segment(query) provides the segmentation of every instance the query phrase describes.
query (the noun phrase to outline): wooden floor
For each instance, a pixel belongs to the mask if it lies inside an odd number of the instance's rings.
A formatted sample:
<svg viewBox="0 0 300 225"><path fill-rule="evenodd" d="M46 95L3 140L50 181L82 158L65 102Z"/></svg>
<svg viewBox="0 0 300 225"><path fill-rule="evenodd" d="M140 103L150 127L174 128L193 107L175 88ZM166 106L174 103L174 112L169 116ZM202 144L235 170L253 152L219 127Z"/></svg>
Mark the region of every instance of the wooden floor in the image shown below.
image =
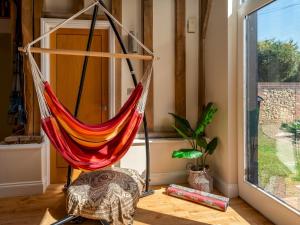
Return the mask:
<svg viewBox="0 0 300 225"><path fill-rule="evenodd" d="M242 200L238 198L231 200L230 206L226 212L222 212L199 205L179 199L165 195L164 188L156 188L155 194L147 197L140 200L135 217L134 225L268 225L273 224ZM51 185L44 195L28 197L20 197L0 199L0 225L47 225L52 223L61 218L65 215L64 206L65 206L64 195L62 192L62 185ZM94 221L85 221L82 225L100 224Z"/></svg>

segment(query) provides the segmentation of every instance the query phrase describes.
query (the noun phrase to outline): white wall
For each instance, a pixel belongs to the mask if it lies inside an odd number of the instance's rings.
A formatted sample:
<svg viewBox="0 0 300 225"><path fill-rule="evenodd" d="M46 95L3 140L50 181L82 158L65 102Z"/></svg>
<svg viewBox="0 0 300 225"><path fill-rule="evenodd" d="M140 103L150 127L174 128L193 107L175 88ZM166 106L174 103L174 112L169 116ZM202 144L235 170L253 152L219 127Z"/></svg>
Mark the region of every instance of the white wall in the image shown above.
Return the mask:
<svg viewBox="0 0 300 225"><path fill-rule="evenodd" d="M185 141L181 139L151 139L150 142L150 184L155 185L167 184L174 183L187 183L187 174L186 167L187 163L192 161L184 159L172 159L171 157L173 150L184 148L188 148L189 144ZM130 168L134 169L138 171L143 175L146 167L145 150L144 140L135 140L129 151L126 154L120 161L120 167L125 168Z"/></svg>
<svg viewBox="0 0 300 225"><path fill-rule="evenodd" d="M122 10L122 22L126 29L130 31L134 31L138 38L141 40L142 34L142 25L141 10L140 12L141 6L141 0L125 0L126 4L125 5L123 1ZM134 87L130 72L129 71L127 64L125 60L122 60L122 74L121 78L122 88L121 95L122 93L122 102L124 103L127 99L127 98L130 94L130 90ZM132 61L136 74L137 77L140 77L142 72L142 63L143 62L134 60L135 61ZM122 36L123 34L123 40L126 45L128 44L128 36L123 31ZM142 49L140 48L139 47L139 51L140 55L142 53Z"/></svg>
<svg viewBox="0 0 300 225"><path fill-rule="evenodd" d="M168 114L170 112L175 112L175 0L153 0L153 47L154 51L161 59L155 62L154 67L154 77L153 81L154 89L154 131L156 132L173 130L170 125L174 122ZM173 150L188 147L187 143L181 140L157 140L153 139L150 144L151 154L151 184L159 184L177 182L185 182L187 160L179 159L172 159L171 154ZM187 118L191 121L193 125L196 123L198 111L198 52L199 34L198 30L194 33L186 33L186 65L187 71L186 76L187 114ZM139 39L141 36L141 0L123 0L122 13L123 17L122 22L128 29L136 31ZM142 172L145 167L145 146L142 144L134 144L124 158L120 162L121 167L132 167ZM133 87L131 78L126 63L122 63L122 101L124 102L128 96L128 89ZM195 17L198 22L198 0L187 0L186 20L191 17ZM141 63L133 62L138 75L142 70ZM127 44L127 37L123 34L123 38Z"/></svg>
<svg viewBox="0 0 300 225"><path fill-rule="evenodd" d="M153 0L153 47L154 51L161 59L155 62L154 67L154 77L153 81L154 89L154 131L156 132L173 130L170 126L172 122L172 118L167 114L170 112L175 112L175 52L175 0ZM187 108L187 117L193 125L196 123L198 111L198 55L199 33L198 30L194 33L186 33L186 58L187 78L186 82ZM136 31L141 38L141 0L123 0L123 22L125 26ZM127 66L124 62L122 65L122 101L124 102L128 96L128 88L132 88L132 83L128 71ZM188 0L186 4L186 20L190 17L195 17L197 22L199 17L198 12L198 0ZM137 73L141 72L141 63L135 63ZM124 39L126 42L126 35Z"/></svg>
<svg viewBox="0 0 300 225"><path fill-rule="evenodd" d="M175 5L173 0L168 0L162 1L158 0L154 0L153 3L153 30L154 50L156 54L160 57L159 61L155 62L154 69L154 78L153 82L154 86L154 130L158 132L166 130L170 130L170 125L173 119L167 114L170 112L175 112L175 76L174 78L175 70L175 15L174 8L175 10Z"/></svg>
<svg viewBox="0 0 300 225"><path fill-rule="evenodd" d="M186 33L186 87L187 85L186 92L186 99L187 97L186 106L186 114L187 118L191 123L192 125L196 125L198 116L198 82L199 66L198 62L199 52L199 25L197 24L197 29L195 33ZM196 18L196 21L199 21L199 0L186 0L186 22L188 19L193 17Z"/></svg>
<svg viewBox="0 0 300 225"><path fill-rule="evenodd" d="M234 29L236 21L233 14L228 15L228 2L227 1L213 1L207 31L205 43L205 68L206 102L214 102L217 106L219 110L213 123L208 127L208 136L215 136L219 137L220 142L216 152L210 160L212 165L216 180L217 187L225 194L232 197L238 195L237 182L237 157L236 144L237 140L236 135L236 83L235 53L236 49L234 44L237 41L232 38L235 36Z"/></svg>
<svg viewBox="0 0 300 225"><path fill-rule="evenodd" d="M44 146L40 144L20 144L18 145L0 145L0 197L19 196L39 194L43 193L47 187L47 183L48 179L46 175L46 164L44 160L46 152Z"/></svg>

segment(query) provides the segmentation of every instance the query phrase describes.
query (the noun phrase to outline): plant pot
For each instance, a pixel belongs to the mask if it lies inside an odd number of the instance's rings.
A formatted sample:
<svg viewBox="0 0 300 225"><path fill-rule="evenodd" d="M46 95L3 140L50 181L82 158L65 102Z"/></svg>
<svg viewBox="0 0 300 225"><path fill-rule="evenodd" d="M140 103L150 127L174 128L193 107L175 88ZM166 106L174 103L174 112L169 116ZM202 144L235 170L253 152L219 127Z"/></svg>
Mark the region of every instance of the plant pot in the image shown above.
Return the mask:
<svg viewBox="0 0 300 225"><path fill-rule="evenodd" d="M189 170L188 181L189 185L193 188L198 190L211 193L213 190L213 179L208 168L203 170L197 171Z"/></svg>

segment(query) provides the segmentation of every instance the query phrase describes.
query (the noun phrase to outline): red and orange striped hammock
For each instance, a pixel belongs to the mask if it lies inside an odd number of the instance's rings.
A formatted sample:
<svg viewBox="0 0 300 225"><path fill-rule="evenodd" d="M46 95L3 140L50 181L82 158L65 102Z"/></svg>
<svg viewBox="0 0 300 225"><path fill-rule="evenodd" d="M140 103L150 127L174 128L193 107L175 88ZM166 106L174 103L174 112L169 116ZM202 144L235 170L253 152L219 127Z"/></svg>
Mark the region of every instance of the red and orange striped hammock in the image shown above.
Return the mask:
<svg viewBox="0 0 300 225"><path fill-rule="evenodd" d="M123 157L130 147L133 141L143 119L144 112L152 71L153 61L150 65L147 71L117 115L115 117L104 123L96 125L87 125L73 117L71 113L63 106L55 95L45 77L41 72L34 59L31 52L31 46L43 38L60 28L65 23L74 18L97 3L94 3L93 5L83 10L57 26L49 32L32 42L27 46L26 51L30 64L34 83L38 99L41 116L43 130L57 150L68 163L74 168L86 170L97 170L112 165ZM142 45L143 48L149 51L146 47Z"/></svg>
<svg viewBox="0 0 300 225"><path fill-rule="evenodd" d="M42 127L51 142L64 159L74 168L86 170L95 170L103 168L113 164L122 158L128 150L132 143L143 119L145 106L149 85L152 66L135 88L131 95L115 117L104 123L96 125L91 125L85 124L72 116L72 114L63 106L55 95L48 82L42 77L38 68L30 51L29 50L28 54L39 103L42 121Z"/></svg>
<svg viewBox="0 0 300 225"><path fill-rule="evenodd" d="M115 117L105 123L98 125L87 125L79 121L72 116L65 107L61 104L53 93L48 83L45 83L45 90L44 94L52 116L42 119L42 127L49 138L51 142L67 162L75 168L78 168L86 170L96 170L111 165L120 159L128 150L138 130L144 114L137 110L137 106L141 97L143 88L140 83Z"/></svg>

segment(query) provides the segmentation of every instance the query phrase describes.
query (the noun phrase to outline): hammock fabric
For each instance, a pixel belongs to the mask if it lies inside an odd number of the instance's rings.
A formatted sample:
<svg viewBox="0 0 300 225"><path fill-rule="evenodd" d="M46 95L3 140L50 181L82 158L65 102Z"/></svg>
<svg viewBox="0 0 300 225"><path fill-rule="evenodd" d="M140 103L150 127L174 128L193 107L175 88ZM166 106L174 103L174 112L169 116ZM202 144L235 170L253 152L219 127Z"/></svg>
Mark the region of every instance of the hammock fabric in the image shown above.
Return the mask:
<svg viewBox="0 0 300 225"><path fill-rule="evenodd" d="M120 159L128 150L137 132L142 121L143 115L136 110L138 101L140 99L142 92L142 86L140 83L117 115L117 116L103 124L91 126L82 123L73 117L58 100L51 90L49 84L45 82L45 93L47 103L53 116L48 117L42 120L42 127L49 138L51 142L68 163L75 168L87 170L96 170L111 165Z"/></svg>
<svg viewBox="0 0 300 225"><path fill-rule="evenodd" d="M65 131L66 130L73 140L84 147L94 148L98 148L105 144L109 141L113 139L127 124L131 116L133 115L138 102L141 96L143 88L141 84L137 86L128 100L123 106L117 115L112 119L106 122L99 125L87 125L74 118L70 112L61 104L51 89L50 85L46 81L44 95L46 99L47 104L55 118Z"/></svg>
<svg viewBox="0 0 300 225"><path fill-rule="evenodd" d="M115 117L106 122L96 125L91 125L85 124L73 117L71 113L64 107L54 93L46 78L41 72L35 61L30 50L31 46L60 28L64 24L99 3L98 1L81 11L29 44L26 49L29 60L40 109L42 121L42 127L49 139L56 149L69 164L78 169L89 170L97 170L111 165L119 160L125 155L132 143L143 119L144 112L152 71L153 61L150 65L144 76L135 88L131 95ZM119 25L124 29L120 23L114 19L105 8L102 9ZM154 54L137 40L137 41L148 53Z"/></svg>

